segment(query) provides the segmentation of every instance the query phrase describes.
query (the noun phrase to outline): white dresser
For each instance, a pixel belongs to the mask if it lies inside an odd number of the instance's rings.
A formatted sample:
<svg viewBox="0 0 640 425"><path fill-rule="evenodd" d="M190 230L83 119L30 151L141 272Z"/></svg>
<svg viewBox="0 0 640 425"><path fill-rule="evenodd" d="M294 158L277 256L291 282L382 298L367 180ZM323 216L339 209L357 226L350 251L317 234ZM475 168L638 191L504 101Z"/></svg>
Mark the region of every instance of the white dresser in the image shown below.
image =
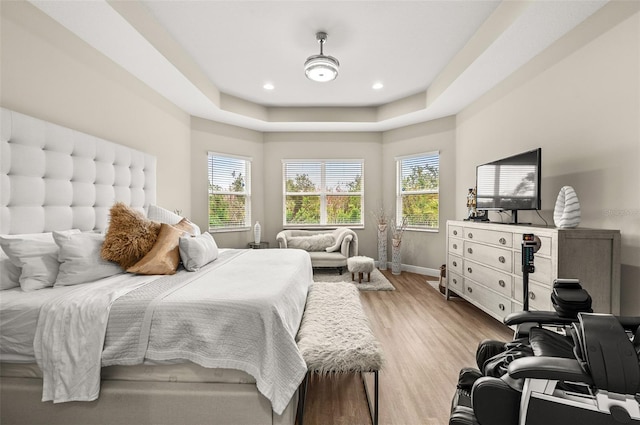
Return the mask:
<svg viewBox="0 0 640 425"><path fill-rule="evenodd" d="M523 233L533 233L541 239L541 248L535 255L535 272L529 275L529 308L533 310L553 310L550 298L553 281L557 278L578 278L593 300L594 312L620 314L620 234L619 230L577 229L559 229L554 227L500 224L465 221L447 221L447 299L450 290L501 321L509 313L522 310L523 283L521 261L521 242Z"/></svg>

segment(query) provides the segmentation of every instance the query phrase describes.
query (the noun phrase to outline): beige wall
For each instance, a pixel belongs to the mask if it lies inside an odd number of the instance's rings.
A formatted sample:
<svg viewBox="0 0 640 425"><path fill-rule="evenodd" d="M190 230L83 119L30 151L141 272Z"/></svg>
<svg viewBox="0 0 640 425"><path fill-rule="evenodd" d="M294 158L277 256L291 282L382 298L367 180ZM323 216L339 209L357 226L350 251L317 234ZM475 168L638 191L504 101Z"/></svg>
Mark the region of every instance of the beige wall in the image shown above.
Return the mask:
<svg viewBox="0 0 640 425"><path fill-rule="evenodd" d="M551 226L555 199L562 186L569 185L575 187L581 206L583 227L619 229L622 235L622 315L640 315L640 198L638 194L640 178L640 33L640 13L628 10L634 6L629 2L607 4L601 11L457 116L456 193L455 218L463 218L465 211L465 193L475 182L475 166L481 163L537 147L542 147L542 215ZM528 212L520 214L520 221L543 223L537 215Z"/></svg>
<svg viewBox="0 0 640 425"><path fill-rule="evenodd" d="M401 251L402 264L412 266L406 269L434 275L438 275L438 268L445 263L445 232L446 220L454 217L456 195L455 186L455 129L456 121L454 117L449 117L386 132L383 136L382 165L384 180L382 185L384 204L391 215L395 216L396 194L396 166L395 157L439 151L440 159L440 184L439 188L440 206L439 214L440 220L440 229L436 232L414 231L406 231L402 238ZM388 257L391 261L391 252Z"/></svg>
<svg viewBox="0 0 640 425"><path fill-rule="evenodd" d="M252 187L251 212L253 224L257 220L261 223L263 240L267 240L266 235L265 184L264 148L262 133L194 117L192 119L191 146L192 215L191 219L200 226L203 231L208 229L208 179L207 164L208 152L213 152L247 157L251 158ZM213 233L219 247L246 248L248 242L254 241L253 232L248 229L244 231L222 232ZM278 187L281 187L278 180Z"/></svg>
<svg viewBox="0 0 640 425"><path fill-rule="evenodd" d="M365 228L355 230L358 235L360 253L377 259L377 232L374 228L370 212L378 208L382 200L379 189L382 183L381 162L381 133L266 133L264 137L265 145L265 226L267 240L274 246L276 233L282 229L283 200L282 187L282 159L364 159L364 194L365 198L364 213Z"/></svg>
<svg viewBox="0 0 640 425"><path fill-rule="evenodd" d="M449 195L455 191L455 118L450 117L384 133L262 133L196 118L192 118L192 219L205 230L207 223L207 189L206 160L207 150L252 157L253 183L252 220L261 222L263 239L276 247L275 235L283 228L282 159L364 159L364 193L365 199L364 214L365 228L355 230L358 235L360 253L377 259L377 229L371 213L383 206L391 214L395 214L395 156L439 151L441 156L441 225L454 216L455 198ZM441 232L406 232L403 244L403 264L408 265L408 270L437 274L439 266L444 263L445 233ZM245 247L253 238L252 232L248 231L215 233L218 244L224 247Z"/></svg>
<svg viewBox="0 0 640 425"><path fill-rule="evenodd" d="M376 231L370 213L382 205L391 213L395 204L395 156L438 150L441 156L441 228L447 219L465 217L465 194L475 181L474 171L477 164L539 146L543 147L543 216L552 225L552 208L558 191L563 184L575 187L582 204L583 226L621 229L622 235L622 313L640 315L640 198L636 195L640 178L640 40L640 19L635 2L613 2L457 116L381 133L261 133L190 117L25 1L21 2L0 2L1 21L1 77L0 105L151 153L158 157L158 204L170 209L180 209L202 227L207 229L206 152L211 150L253 157L253 221L261 220L265 240L275 246L275 235L282 227L281 159L286 158L365 158L365 229L359 230L361 254L376 257ZM445 234L408 231L403 241L403 263L419 271L436 270L445 260ZM221 246L244 247L252 238L251 231L217 234ZM542 223L535 214L522 213L521 220Z"/></svg>
<svg viewBox="0 0 640 425"><path fill-rule="evenodd" d="M1 20L0 71L1 75L0 106L84 132L156 155L158 162L157 203L169 209L181 209L188 216L191 207L190 174L190 125L189 116L30 4L26 2L1 1L0 6Z"/></svg>

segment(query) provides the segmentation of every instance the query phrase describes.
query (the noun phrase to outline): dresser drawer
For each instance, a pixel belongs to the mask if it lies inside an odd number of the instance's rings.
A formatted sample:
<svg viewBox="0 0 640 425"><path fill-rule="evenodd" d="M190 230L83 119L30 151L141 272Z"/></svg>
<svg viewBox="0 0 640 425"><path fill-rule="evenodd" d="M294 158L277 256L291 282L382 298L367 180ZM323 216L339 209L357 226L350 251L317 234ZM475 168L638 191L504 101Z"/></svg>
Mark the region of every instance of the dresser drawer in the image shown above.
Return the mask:
<svg viewBox="0 0 640 425"><path fill-rule="evenodd" d="M461 239L450 238L449 240L449 244L448 251L457 255L462 256L463 254L463 240Z"/></svg>
<svg viewBox="0 0 640 425"><path fill-rule="evenodd" d="M549 258L534 256L534 262L535 272L529 274L529 279L550 286L552 285L554 277L552 270L551 259ZM521 252L516 252L517 258L514 257L514 271L517 276L522 277L522 265Z"/></svg>
<svg viewBox="0 0 640 425"><path fill-rule="evenodd" d="M454 226L452 225L448 227L448 236L453 237L460 237L460 239L463 235L463 227L461 226Z"/></svg>
<svg viewBox="0 0 640 425"><path fill-rule="evenodd" d="M470 299L480 304L487 311L498 317L503 318L512 312L512 302L510 299L492 291L468 279L464 279L464 295Z"/></svg>
<svg viewBox="0 0 640 425"><path fill-rule="evenodd" d="M463 273L465 277L472 279L485 286L508 297L512 297L513 287L513 276L507 273L501 272L478 263L467 260L465 260Z"/></svg>
<svg viewBox="0 0 640 425"><path fill-rule="evenodd" d="M455 273L450 273L449 271L448 276L448 280L449 290L452 290L459 294L463 294L463 278L459 275Z"/></svg>
<svg viewBox="0 0 640 425"><path fill-rule="evenodd" d="M467 240L464 245L464 254L465 258L494 267L507 272L511 272L513 265L513 251L492 246L475 243Z"/></svg>
<svg viewBox="0 0 640 425"><path fill-rule="evenodd" d="M552 290L548 287L529 280L529 305L530 309L545 311L553 311L550 296ZM523 303L523 280L519 277L515 277L514 288L514 299L520 303Z"/></svg>
<svg viewBox="0 0 640 425"><path fill-rule="evenodd" d="M463 273L463 261L461 257L458 257L454 255L449 255L448 258L447 270L450 272L454 272L460 275L464 274Z"/></svg>
<svg viewBox="0 0 640 425"><path fill-rule="evenodd" d="M475 241L493 244L509 248L512 247L513 239L513 234L510 232L506 232L489 230L472 228L464 227L464 238Z"/></svg>

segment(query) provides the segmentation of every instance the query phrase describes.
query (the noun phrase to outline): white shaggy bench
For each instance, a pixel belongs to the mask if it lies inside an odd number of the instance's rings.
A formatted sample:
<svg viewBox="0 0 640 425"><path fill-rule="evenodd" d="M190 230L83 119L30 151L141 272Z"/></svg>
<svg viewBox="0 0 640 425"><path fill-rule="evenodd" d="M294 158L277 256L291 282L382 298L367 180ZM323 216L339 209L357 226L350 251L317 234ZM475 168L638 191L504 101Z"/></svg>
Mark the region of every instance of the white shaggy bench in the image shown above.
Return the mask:
<svg viewBox="0 0 640 425"><path fill-rule="evenodd" d="M299 349L307 365L308 371L300 387L298 411L299 425L303 425L304 406L310 373L317 373L325 375L336 373L361 373L373 425L378 425L378 404L379 382L378 373L383 364L383 355L381 347L370 328L368 320L363 310L358 289L352 283L338 282L318 282L311 285L297 340ZM374 373L374 405L372 406L363 373Z"/></svg>

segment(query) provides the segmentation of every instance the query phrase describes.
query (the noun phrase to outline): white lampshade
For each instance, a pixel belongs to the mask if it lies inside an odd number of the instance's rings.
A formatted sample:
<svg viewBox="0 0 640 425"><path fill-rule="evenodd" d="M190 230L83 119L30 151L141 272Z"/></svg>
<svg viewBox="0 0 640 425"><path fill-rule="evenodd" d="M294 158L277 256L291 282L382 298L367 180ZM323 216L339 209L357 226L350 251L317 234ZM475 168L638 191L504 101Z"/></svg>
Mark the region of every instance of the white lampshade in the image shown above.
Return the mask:
<svg viewBox="0 0 640 425"><path fill-rule="evenodd" d="M316 55L309 57L305 63L305 73L308 78L314 81L321 82L326 82L334 80L338 75L339 64L338 60L330 56L320 55Z"/></svg>
<svg viewBox="0 0 640 425"><path fill-rule="evenodd" d="M338 76L339 66L339 62L336 58L329 56L323 54L323 46L327 38L327 34L323 32L319 32L315 35L317 40L320 44L320 54L308 57L304 64L305 70L305 74L310 80L318 82L326 82L334 80Z"/></svg>

